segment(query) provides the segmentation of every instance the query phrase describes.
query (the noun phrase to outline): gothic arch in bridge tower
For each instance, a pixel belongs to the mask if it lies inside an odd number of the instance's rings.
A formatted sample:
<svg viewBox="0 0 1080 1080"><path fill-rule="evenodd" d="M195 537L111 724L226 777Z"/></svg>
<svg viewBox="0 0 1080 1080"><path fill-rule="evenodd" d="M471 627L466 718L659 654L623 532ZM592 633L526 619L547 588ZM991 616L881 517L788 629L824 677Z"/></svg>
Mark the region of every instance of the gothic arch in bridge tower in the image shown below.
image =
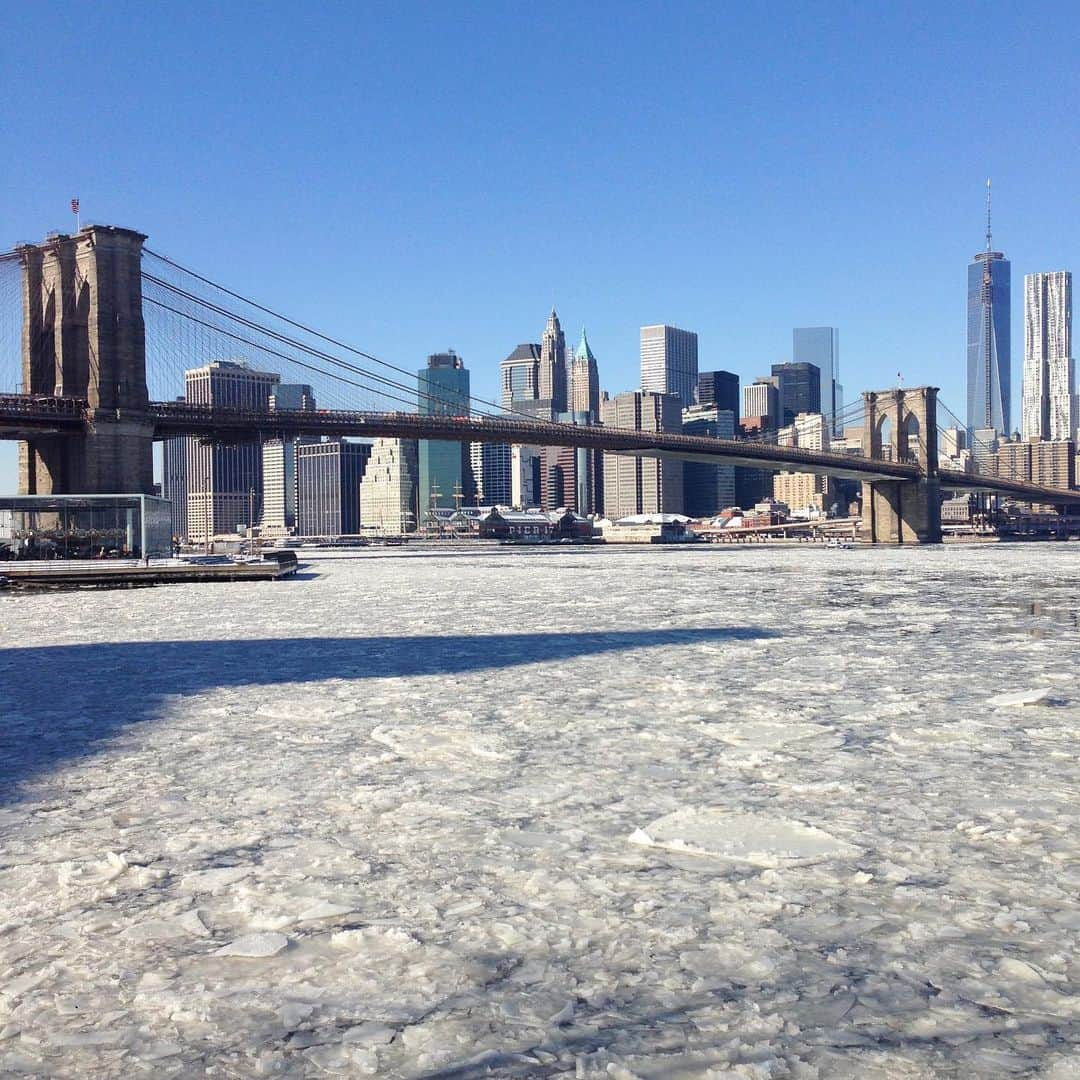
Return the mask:
<svg viewBox="0 0 1080 1080"><path fill-rule="evenodd" d="M932 386L864 393L863 452L865 456L917 464L923 475L917 480L879 480L863 482L863 537L871 542L896 544L938 542L941 538L936 413L937 389Z"/></svg>

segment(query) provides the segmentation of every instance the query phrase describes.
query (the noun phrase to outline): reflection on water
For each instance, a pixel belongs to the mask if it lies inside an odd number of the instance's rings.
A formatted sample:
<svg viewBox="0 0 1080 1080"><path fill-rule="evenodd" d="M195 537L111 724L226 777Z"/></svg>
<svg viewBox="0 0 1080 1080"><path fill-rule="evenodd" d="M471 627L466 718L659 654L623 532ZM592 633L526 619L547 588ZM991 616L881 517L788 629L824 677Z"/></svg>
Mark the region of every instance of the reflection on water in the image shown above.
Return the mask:
<svg viewBox="0 0 1080 1080"><path fill-rule="evenodd" d="M1042 625L1027 626L1026 631L1028 636L1038 639L1058 636L1063 627L1073 631L1080 630L1080 613L1073 609L1051 605L1041 600L1022 601L1020 607L1023 614L1042 620Z"/></svg>

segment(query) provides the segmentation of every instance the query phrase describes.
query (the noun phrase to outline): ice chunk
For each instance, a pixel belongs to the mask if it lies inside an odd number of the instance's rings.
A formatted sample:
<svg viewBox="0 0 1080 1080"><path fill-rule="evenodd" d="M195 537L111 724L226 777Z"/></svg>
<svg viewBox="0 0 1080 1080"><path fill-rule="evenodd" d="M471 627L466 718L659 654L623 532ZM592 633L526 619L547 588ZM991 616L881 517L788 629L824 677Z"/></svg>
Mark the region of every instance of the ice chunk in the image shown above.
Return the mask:
<svg viewBox="0 0 1080 1080"><path fill-rule="evenodd" d="M1040 688L1027 691L1014 692L995 696L988 701L990 705L1000 707L1048 704L1052 703L1052 688Z"/></svg>
<svg viewBox="0 0 1080 1080"><path fill-rule="evenodd" d="M190 934L198 936L209 936L209 931L203 921L198 909L193 908L177 917L175 921L176 925Z"/></svg>
<svg viewBox="0 0 1080 1080"><path fill-rule="evenodd" d="M217 950L213 955L224 956L233 956L251 958L260 958L273 956L287 947L289 940L286 936L277 932L269 931L250 934L241 937Z"/></svg>
<svg viewBox="0 0 1080 1080"><path fill-rule="evenodd" d="M327 901L321 901L300 913L298 921L310 921L334 917L351 913L356 910L354 906L337 904Z"/></svg>
<svg viewBox="0 0 1080 1080"><path fill-rule="evenodd" d="M239 881L253 873L254 868L250 866L235 866L208 869L187 874L180 882L178 888L181 893L189 894L206 892L213 893Z"/></svg>
<svg viewBox="0 0 1080 1080"><path fill-rule="evenodd" d="M797 821L756 814L738 814L710 808L688 808L667 815L655 821L644 830L636 830L629 838L632 843L688 854L711 857L728 861L766 867L810 863L833 857L850 857L858 853L858 849L817 828Z"/></svg>

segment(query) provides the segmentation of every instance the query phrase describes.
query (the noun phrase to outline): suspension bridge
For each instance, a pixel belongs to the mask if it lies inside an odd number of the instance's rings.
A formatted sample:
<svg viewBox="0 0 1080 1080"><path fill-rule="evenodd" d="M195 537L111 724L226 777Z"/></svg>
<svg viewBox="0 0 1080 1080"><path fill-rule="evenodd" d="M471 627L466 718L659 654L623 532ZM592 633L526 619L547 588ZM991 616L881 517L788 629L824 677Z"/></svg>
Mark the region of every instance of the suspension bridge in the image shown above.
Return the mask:
<svg viewBox="0 0 1080 1080"><path fill-rule="evenodd" d="M20 441L19 484L22 494L150 493L153 489L152 441L187 435L211 441L239 442L299 436L385 437L586 448L617 454L664 457L829 475L863 481L864 535L876 543L939 541L941 489L986 491L1059 507L1080 504L1080 493L939 467L937 390L929 386L864 393L856 406L864 430L861 455L746 440L733 440L551 422L473 396L467 410L428 388L419 399L415 373L323 333L205 277L146 247L144 234L115 226L89 226L72 236L62 234L0 254L0 438ZM188 372L213 360L237 360L313 389L318 408L231 407L191 400L186 393Z"/></svg>

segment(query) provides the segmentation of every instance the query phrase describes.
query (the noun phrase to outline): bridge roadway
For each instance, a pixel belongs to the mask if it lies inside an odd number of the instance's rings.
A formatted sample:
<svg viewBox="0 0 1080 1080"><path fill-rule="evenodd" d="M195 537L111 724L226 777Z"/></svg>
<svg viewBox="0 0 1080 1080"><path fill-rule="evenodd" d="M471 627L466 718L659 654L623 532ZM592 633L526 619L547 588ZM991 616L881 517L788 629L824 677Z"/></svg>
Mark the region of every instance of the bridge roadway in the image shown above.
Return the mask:
<svg viewBox="0 0 1080 1080"><path fill-rule="evenodd" d="M431 416L400 412L292 411L279 410L263 412L224 409L176 402L150 404L156 437L191 435L227 440L238 437L312 435L379 437L580 447L639 456L663 456L760 468L771 467L862 479L915 480L921 475L917 465L881 461L769 444L591 426L514 419Z"/></svg>
<svg viewBox="0 0 1080 1080"><path fill-rule="evenodd" d="M523 420L430 416L402 412L300 411L252 411L217 408L178 402L152 402L148 409L156 438L189 435L225 441L245 441L255 437L310 435L411 438L582 447L638 456L669 456L681 459L768 469L780 468L864 480L917 480L923 475L917 465L772 444ZM0 439L21 439L53 435L78 435L87 424L87 404L84 400L44 395L0 395ZM1047 504L1080 504L1080 491L1065 491L1001 478L944 469L938 471L942 488L990 492Z"/></svg>

